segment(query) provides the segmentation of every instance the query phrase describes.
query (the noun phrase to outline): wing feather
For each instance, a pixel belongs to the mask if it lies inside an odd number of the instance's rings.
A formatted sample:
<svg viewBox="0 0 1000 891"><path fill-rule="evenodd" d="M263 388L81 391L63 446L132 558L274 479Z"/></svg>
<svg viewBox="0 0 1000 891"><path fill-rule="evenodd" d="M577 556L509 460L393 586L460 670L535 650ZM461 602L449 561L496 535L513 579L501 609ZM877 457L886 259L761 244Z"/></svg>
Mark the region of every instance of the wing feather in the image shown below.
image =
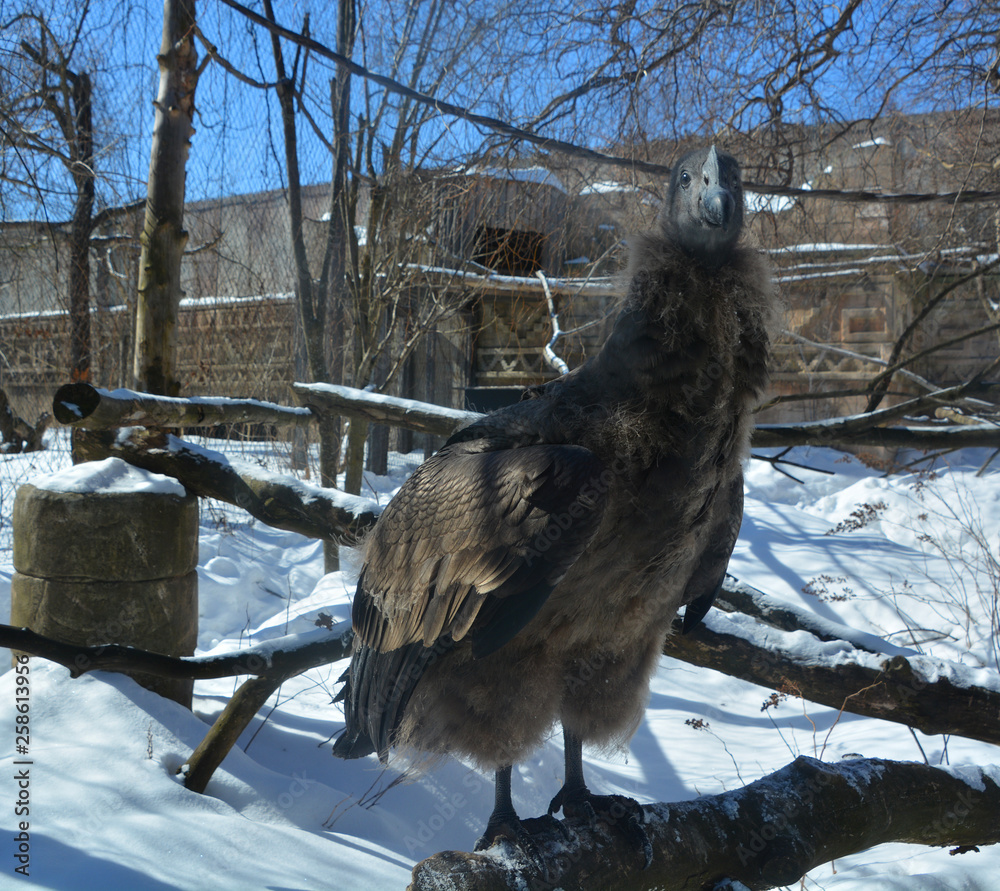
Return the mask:
<svg viewBox="0 0 1000 891"><path fill-rule="evenodd" d="M544 445L491 450L487 441L475 440L449 444L415 471L386 508L366 543L365 561L354 603L355 652L344 689L346 728L335 749L342 757L357 757L375 750L384 759L406 705L433 651L444 653L459 640L471 638L473 657L481 658L510 642L530 621L596 533L605 509L607 488L603 464L591 451L575 445Z"/></svg>
<svg viewBox="0 0 1000 891"><path fill-rule="evenodd" d="M600 523L605 499L598 483L604 466L590 451L578 446L548 445L488 452L479 441L448 446L420 467L387 507L366 545L366 566L361 586L367 596L355 599L355 629L363 641L384 651L419 641L427 647L446 634L460 641L473 627L487 595L501 601L543 583L550 591L582 552ZM460 613L464 619L457 627L454 620Z"/></svg>

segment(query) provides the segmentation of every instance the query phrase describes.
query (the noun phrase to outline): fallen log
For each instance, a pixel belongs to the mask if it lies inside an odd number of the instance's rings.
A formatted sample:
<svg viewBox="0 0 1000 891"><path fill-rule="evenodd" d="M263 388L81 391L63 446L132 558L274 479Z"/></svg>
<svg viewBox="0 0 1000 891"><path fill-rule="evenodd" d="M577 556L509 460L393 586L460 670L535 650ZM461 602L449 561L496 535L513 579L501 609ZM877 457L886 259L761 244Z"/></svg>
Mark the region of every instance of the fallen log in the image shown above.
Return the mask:
<svg viewBox="0 0 1000 891"><path fill-rule="evenodd" d="M643 805L644 827L654 850L652 864L644 870L644 859L634 840L615 826L583 820L539 821L531 826L541 857L539 863L502 840L482 853L442 852L415 865L409 891L504 891L511 888L571 888L610 891L692 891L726 887L760 891L790 885L817 866L888 842L958 846L956 852L975 857L976 846L1000 843L1000 768L964 768L961 775L928 765L873 759L853 759L832 764L801 756L787 766L740 789L687 802Z"/></svg>

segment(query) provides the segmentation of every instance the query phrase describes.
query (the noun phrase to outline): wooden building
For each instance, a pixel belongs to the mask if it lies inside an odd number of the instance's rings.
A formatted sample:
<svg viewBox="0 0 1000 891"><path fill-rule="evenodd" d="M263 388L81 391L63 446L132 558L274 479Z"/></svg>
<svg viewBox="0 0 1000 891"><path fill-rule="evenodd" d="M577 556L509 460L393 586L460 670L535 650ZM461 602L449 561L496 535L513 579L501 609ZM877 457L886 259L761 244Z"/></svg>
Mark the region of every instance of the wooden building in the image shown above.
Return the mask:
<svg viewBox="0 0 1000 891"><path fill-rule="evenodd" d="M624 258L627 233L652 223L663 183L609 178L607 170L588 173L569 166L556 172L537 167L463 169L414 175L400 239L410 245L396 264L405 308L443 300L454 308L435 323L390 386L393 393L453 406L493 407L506 389L535 384L557 375L557 363L547 353L554 311L564 333L551 348L572 369L598 350L607 335L623 285L613 274ZM997 254L998 211L995 205L906 204L777 198L749 194L747 200L751 233L774 258L785 305L785 335L774 348L773 393L796 398L766 412L765 420L811 419L859 410L863 399L827 395L861 386L888 360L893 345L931 296ZM251 396L287 402L287 383L305 375L297 339L285 193L277 191L192 204L185 210L190 252L184 261L179 354L183 393ZM959 114L888 119L864 135L797 134L805 150L788 177L793 185L889 192L1000 188L1000 129L996 115L984 119ZM68 326L60 296L67 293L65 263L61 263L59 227L4 223L0 225L0 263L8 272L0 287L0 383L22 417L37 418L65 376ZM93 291L94 382L107 387L128 385L139 214L134 211L110 222L95 241ZM958 287L924 322L910 350L1000 321L1000 278L993 273ZM954 343L906 369L934 383L949 384L979 369L998 352L996 330ZM314 263L322 256L329 206L326 186L305 189L306 247ZM362 192L359 219L368 221L384 195ZM961 163L978 132L979 168ZM366 248L367 229L359 225L358 244ZM348 349L350 325L338 331ZM921 386L913 377L898 389Z"/></svg>

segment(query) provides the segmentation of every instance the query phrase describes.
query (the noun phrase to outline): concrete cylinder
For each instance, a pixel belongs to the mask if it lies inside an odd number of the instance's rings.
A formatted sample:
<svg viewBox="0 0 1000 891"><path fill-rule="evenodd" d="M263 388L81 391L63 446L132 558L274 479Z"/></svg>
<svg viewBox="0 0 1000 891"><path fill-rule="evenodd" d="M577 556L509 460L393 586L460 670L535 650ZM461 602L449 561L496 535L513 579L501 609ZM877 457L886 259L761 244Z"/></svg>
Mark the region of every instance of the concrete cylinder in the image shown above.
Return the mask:
<svg viewBox="0 0 1000 891"><path fill-rule="evenodd" d="M136 468L117 458L109 458L33 479L18 489L13 510L13 563L11 623L69 643L87 646L116 643L176 656L194 654L198 628L197 572L198 540L198 500L173 479ZM143 686L190 708L193 682L129 673Z"/></svg>

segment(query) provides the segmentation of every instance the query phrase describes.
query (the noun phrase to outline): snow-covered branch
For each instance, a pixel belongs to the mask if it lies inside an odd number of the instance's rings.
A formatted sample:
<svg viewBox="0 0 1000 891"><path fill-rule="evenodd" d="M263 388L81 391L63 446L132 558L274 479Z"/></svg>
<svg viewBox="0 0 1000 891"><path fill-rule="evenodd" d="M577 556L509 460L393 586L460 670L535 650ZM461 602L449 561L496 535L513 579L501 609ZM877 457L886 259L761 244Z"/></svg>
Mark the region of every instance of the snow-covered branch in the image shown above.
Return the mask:
<svg viewBox="0 0 1000 891"><path fill-rule="evenodd" d="M543 346L543 351L547 364L561 374L566 374L570 370L566 362L555 353L554 345L562 334L559 318L548 281L543 271L538 269L535 274L542 283L546 299L552 332L549 341Z"/></svg>
<svg viewBox="0 0 1000 891"><path fill-rule="evenodd" d="M65 666L75 678L91 671L141 672L167 678L200 680L226 677L249 676L285 679L315 667L335 662L350 655L353 636L349 622L333 627L289 635L225 654L206 656L170 656L112 643L91 646L71 644L39 634L29 629L0 624L0 646L28 653Z"/></svg>
<svg viewBox="0 0 1000 891"><path fill-rule="evenodd" d="M372 422L399 426L419 432L448 437L457 429L482 417L480 413L449 408L419 401L386 395L350 387L321 383L294 383L291 388L297 399L314 410L358 416Z"/></svg>
<svg viewBox="0 0 1000 891"><path fill-rule="evenodd" d="M238 399L218 397L198 397L180 398L160 396L124 389L108 390L94 387L84 382L62 386L53 397L53 413L60 424L91 429L105 429L126 426L165 427L195 427L242 423L262 423L283 426L309 425L315 418L307 408L288 407L252 399Z"/></svg>
<svg viewBox="0 0 1000 891"><path fill-rule="evenodd" d="M82 431L75 440L76 451L83 460L100 460L114 455L136 466L173 477L196 495L218 499L238 506L268 525L324 540L355 539L373 525L382 508L376 502L334 489L314 486L291 477L270 473L253 464L231 460L221 453L186 442L171 435L142 428L125 428L119 431Z"/></svg>
<svg viewBox="0 0 1000 891"><path fill-rule="evenodd" d="M532 832L542 858L537 863L502 841L483 853L442 852L415 865L410 891L503 891L510 888L588 888L671 891L700 891L707 888L742 887L756 891L790 885L817 866L891 841L936 846L955 846L954 855L975 856L976 846L1000 843L1000 768L969 769L961 774L921 764L874 759L854 759L832 764L801 756L787 766L738 790L683 802L646 805L644 827L653 848L653 861L648 870L633 840L614 827L582 820L532 822Z"/></svg>
<svg viewBox="0 0 1000 891"><path fill-rule="evenodd" d="M674 633L665 641L664 654L688 663L717 670L764 687L847 712L904 724L928 734L954 734L1000 745L1000 678L993 670L975 668L896 649L872 636L850 641L859 635L848 628L837 634L837 626L805 628L788 620L796 614L782 605L774 604L776 624L784 625L787 631L739 612L710 611L703 624L686 634ZM757 607L770 599L758 592ZM725 601L728 595L728 585L719 596Z"/></svg>

